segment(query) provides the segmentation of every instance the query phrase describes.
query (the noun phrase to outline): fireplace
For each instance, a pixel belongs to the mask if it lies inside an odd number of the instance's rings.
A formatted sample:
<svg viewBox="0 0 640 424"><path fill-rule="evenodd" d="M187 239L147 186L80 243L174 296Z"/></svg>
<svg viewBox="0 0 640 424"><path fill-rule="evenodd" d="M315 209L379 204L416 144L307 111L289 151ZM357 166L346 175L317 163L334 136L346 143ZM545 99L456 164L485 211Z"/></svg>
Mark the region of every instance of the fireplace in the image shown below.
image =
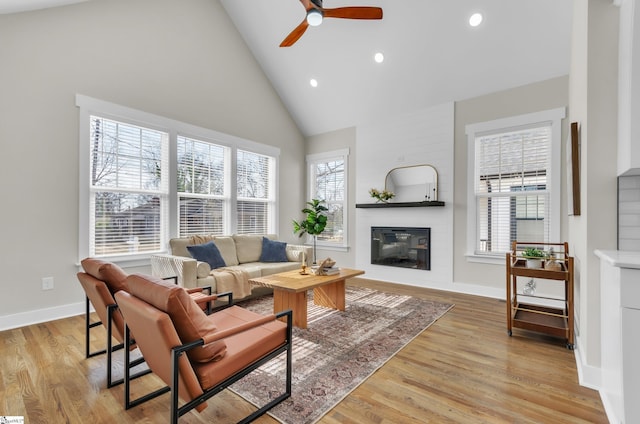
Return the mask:
<svg viewBox="0 0 640 424"><path fill-rule="evenodd" d="M430 270L430 228L406 227L371 227L371 262L372 264L424 270Z"/></svg>

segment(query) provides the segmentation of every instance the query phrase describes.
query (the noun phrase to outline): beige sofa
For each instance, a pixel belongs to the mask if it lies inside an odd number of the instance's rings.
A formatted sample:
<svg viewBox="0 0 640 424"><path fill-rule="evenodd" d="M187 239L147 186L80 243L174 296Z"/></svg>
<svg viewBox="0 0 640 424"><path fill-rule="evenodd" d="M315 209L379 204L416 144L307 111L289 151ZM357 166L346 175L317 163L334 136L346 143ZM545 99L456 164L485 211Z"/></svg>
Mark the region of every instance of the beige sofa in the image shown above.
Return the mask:
<svg viewBox="0 0 640 424"><path fill-rule="evenodd" d="M179 285L187 288L211 286L214 293L220 292L218 281L225 271L236 272L241 271L248 278L264 276L300 268L303 252L306 264L310 265L312 258L312 248L307 246L287 244L285 250L288 262L260 262L263 235L252 235L243 234L230 236L197 236L170 239L170 254L160 254L152 255L151 260L152 275L159 277L177 276ZM225 262L225 267L212 270L207 262L195 261L186 247L213 241ZM254 297L271 291L262 287L251 287L251 296L245 296L240 298ZM276 236L268 233L265 237L271 240L277 240ZM238 296L234 295L234 300L238 300Z"/></svg>

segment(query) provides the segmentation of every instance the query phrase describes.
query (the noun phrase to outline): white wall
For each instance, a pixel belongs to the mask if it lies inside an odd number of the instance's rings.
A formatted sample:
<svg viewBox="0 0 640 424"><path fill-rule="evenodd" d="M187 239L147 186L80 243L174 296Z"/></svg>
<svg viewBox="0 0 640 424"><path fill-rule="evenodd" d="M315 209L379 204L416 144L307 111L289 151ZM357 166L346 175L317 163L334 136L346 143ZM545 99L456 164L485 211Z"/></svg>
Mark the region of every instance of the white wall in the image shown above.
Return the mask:
<svg viewBox="0 0 640 424"><path fill-rule="evenodd" d="M640 144L638 140L640 136L640 122L637 118L640 111L640 2L633 0L618 0L621 4L620 11L620 27L618 67L619 74L618 83L618 157L617 161L618 169L618 175L640 175Z"/></svg>
<svg viewBox="0 0 640 424"><path fill-rule="evenodd" d="M468 262L466 258L467 146L465 126L469 124L567 106L568 98L569 76L564 76L474 98L455 102L455 147L454 154L455 190L449 189L444 210L454 214L454 222L450 226L453 239L453 274L451 281L442 284L445 289L501 298L505 297L504 265L481 264ZM393 167L407 165L412 161L426 161L431 157L421 150L415 160L404 145L403 131L411 131L411 137L421 140L437 129L419 127L427 122L420 114L430 114L428 110L400 116L390 117L365 125L315 136L307 139L307 153L317 153L346 147L350 148L350 215L355 214L356 220L349 219L351 239L349 252L322 251L319 255L339 258L339 262L348 266L356 266L356 252L360 252L357 267L369 266L369 222L363 224L360 217L382 217L383 210L355 209L355 203L366 203L371 201L367 193L371 187L383 188L385 175ZM566 240L567 215L566 203L563 199L561 216L562 240ZM392 209L391 216L395 217L412 214L417 210ZM432 217L439 213L432 209L418 208L421 217ZM562 141L566 142L568 131L568 120L564 120L562 127ZM393 275L381 275L386 279L393 281L397 274L397 269L391 268ZM370 134L375 144L364 142L363 134ZM562 198L566 199L566 186L562 184ZM366 277L381 276L377 273L368 272ZM351 187L357 178L358 185L355 189ZM563 169L562 182L567 179ZM415 271L410 270L410 280ZM366 237L363 241L360 237L363 233ZM404 162L397 159L404 156ZM378 270L384 267L372 266ZM426 273L419 279L426 279ZM371 166L372 162L380 166Z"/></svg>
<svg viewBox="0 0 640 424"><path fill-rule="evenodd" d="M44 321L82 311L84 296L76 277L78 258L78 112L74 97L78 93L281 148L279 227L285 239L298 241L288 230L304 199L304 139L247 47L217 0L191 0L187 2L168 0L94 0L89 2L58 8L0 16L0 182L2 189L2 218L0 222L2 270L0 274L0 329L26 324L34 320ZM41 291L41 278L54 276L55 288L49 291Z"/></svg>
<svg viewBox="0 0 640 424"><path fill-rule="evenodd" d="M593 253L595 249L612 250L616 248L616 225L617 127L618 123L617 104L619 9L610 2L599 0L574 0L574 10L572 34L572 50L570 80L570 121L580 123L580 145L581 215L570 217L568 224L568 240L575 258L576 339L578 367L581 383L593 387L598 387L600 380L600 285L599 262Z"/></svg>
<svg viewBox="0 0 640 424"><path fill-rule="evenodd" d="M619 177L618 206L618 250L640 251L640 176L625 176Z"/></svg>
<svg viewBox="0 0 640 424"><path fill-rule="evenodd" d="M439 200L446 202L444 207L427 207L356 209L356 234L357 246L355 254L356 268L365 270L367 278L432 288L451 289L453 278L453 177L454 173L453 150L454 106L452 102L438 106L359 126L356 135L357 165L355 203L373 203L368 193L371 188L383 189L386 175L392 168L412 165L429 164L435 167L439 174ZM398 268L371 264L370 251L370 229L374 226L431 227L431 271Z"/></svg>

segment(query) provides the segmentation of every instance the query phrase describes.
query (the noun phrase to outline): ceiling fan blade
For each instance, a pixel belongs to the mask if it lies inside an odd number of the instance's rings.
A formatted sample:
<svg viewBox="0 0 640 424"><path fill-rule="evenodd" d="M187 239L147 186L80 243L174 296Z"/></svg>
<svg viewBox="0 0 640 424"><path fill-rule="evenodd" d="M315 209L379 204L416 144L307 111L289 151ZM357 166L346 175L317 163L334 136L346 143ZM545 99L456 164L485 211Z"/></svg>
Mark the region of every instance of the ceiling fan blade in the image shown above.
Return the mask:
<svg viewBox="0 0 640 424"><path fill-rule="evenodd" d="M382 19L383 15L382 9L378 7L356 6L352 7L344 7L328 9L322 9L325 18L329 17L334 18L361 19Z"/></svg>
<svg viewBox="0 0 640 424"><path fill-rule="evenodd" d="M311 0L300 0L300 1L305 9L305 10L309 10L310 8L315 7L311 2Z"/></svg>
<svg viewBox="0 0 640 424"><path fill-rule="evenodd" d="M280 47L288 47L294 44L305 32L309 25L305 17L305 19L281 42Z"/></svg>

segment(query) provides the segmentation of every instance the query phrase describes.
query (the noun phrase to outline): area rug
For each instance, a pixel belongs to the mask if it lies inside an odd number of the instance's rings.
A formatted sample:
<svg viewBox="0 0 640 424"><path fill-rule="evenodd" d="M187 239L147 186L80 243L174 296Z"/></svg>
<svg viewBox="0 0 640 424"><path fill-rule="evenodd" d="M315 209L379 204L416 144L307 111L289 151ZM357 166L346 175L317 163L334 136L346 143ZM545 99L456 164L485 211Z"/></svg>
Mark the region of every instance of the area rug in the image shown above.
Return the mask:
<svg viewBox="0 0 640 424"><path fill-rule="evenodd" d="M268 411L270 416L285 424L311 424L317 421L407 344L448 311L454 305L436 302L364 288L348 286L346 290L346 310L342 312L315 306L311 295L308 304L308 329L294 328L292 397ZM272 361L230 387L233 391L255 405L263 405L281 393L284 387L286 354ZM240 303L241 306L259 313L268 314L273 312L273 300L270 295L262 298Z"/></svg>

